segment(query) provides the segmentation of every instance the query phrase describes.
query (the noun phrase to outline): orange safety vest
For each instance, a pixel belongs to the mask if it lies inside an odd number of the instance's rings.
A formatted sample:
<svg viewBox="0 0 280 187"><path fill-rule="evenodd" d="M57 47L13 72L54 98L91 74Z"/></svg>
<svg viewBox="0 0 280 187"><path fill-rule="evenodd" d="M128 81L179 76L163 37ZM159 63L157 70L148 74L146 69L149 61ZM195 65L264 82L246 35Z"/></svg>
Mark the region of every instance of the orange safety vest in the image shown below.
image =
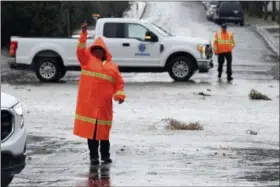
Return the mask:
<svg viewBox="0 0 280 187"><path fill-rule="evenodd" d="M87 33L81 32L76 52L78 60L81 65L81 71L78 92L74 128L74 134L81 137L89 139L93 139L94 133L96 128L96 140L109 140L110 131L111 129L113 116L112 105L112 97L116 101L120 100L125 100L124 87L124 82L117 65L111 60L112 56L108 50L102 38L100 36L90 47L86 48ZM106 61L102 62L91 54L90 49L95 46L101 46L105 51L106 57Z"/></svg>
<svg viewBox="0 0 280 187"><path fill-rule="evenodd" d="M221 53L232 52L232 50L235 46L235 42L233 38L233 33L231 32L225 31L227 32L218 31L217 33L216 31L214 38L214 42L213 49L215 53L219 54Z"/></svg>

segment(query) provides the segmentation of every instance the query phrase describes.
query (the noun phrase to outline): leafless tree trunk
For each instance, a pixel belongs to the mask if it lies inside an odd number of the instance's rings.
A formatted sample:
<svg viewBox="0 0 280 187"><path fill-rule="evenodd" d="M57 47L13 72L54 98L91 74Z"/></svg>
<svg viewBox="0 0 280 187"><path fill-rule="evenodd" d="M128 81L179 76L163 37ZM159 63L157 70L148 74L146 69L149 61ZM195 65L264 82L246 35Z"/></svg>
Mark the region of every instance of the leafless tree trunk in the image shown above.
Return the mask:
<svg viewBox="0 0 280 187"><path fill-rule="evenodd" d="M277 15L278 19L278 23L280 26L280 2L278 2L278 10ZM279 59L280 61L280 56Z"/></svg>
<svg viewBox="0 0 280 187"><path fill-rule="evenodd" d="M272 21L276 21L276 16L277 12L276 5L276 1L272 1Z"/></svg>
<svg viewBox="0 0 280 187"><path fill-rule="evenodd" d="M266 1L264 4L264 19L267 20L268 18L268 7L269 1Z"/></svg>
<svg viewBox="0 0 280 187"><path fill-rule="evenodd" d="M255 2L256 4L256 8L258 17L261 18L263 13L263 9L262 11L264 2L262 1L258 1L260 2Z"/></svg>

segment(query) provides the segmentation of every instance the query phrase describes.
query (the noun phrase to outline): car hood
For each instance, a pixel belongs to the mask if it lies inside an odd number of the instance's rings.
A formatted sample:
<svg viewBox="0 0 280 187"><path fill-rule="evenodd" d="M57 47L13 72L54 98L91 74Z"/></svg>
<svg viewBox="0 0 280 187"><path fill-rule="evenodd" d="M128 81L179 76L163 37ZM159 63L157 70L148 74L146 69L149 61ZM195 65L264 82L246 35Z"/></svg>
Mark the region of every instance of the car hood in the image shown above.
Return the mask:
<svg viewBox="0 0 280 187"><path fill-rule="evenodd" d="M17 104L18 101L14 96L1 92L1 108L10 108L14 106L16 104Z"/></svg>
<svg viewBox="0 0 280 187"><path fill-rule="evenodd" d="M173 37L167 37L168 39L166 40L172 41L178 43L185 43L200 44L210 44L210 39L209 41L201 38L193 37L176 36L175 36L171 36Z"/></svg>

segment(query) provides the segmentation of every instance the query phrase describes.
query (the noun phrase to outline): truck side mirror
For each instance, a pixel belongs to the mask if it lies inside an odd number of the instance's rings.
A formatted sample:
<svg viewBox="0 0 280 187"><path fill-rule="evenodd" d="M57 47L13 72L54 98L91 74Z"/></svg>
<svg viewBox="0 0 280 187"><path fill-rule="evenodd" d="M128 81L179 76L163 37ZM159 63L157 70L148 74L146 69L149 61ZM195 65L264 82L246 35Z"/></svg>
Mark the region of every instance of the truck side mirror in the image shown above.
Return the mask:
<svg viewBox="0 0 280 187"><path fill-rule="evenodd" d="M156 42L158 42L158 38L153 32L149 31L147 31L145 35L145 41Z"/></svg>

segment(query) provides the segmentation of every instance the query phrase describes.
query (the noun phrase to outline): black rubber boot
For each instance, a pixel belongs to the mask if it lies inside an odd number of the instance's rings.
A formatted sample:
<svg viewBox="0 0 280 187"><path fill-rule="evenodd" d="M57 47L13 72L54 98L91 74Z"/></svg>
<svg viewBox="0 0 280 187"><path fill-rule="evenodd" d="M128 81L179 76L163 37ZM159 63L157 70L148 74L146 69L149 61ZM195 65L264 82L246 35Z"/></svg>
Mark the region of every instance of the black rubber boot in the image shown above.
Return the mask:
<svg viewBox="0 0 280 187"><path fill-rule="evenodd" d="M99 163L99 159L97 158L91 158L90 160L90 164L93 165L98 165Z"/></svg>
<svg viewBox="0 0 280 187"><path fill-rule="evenodd" d="M107 164L112 163L112 162L111 158L105 158L101 160L104 162L102 163Z"/></svg>
<svg viewBox="0 0 280 187"><path fill-rule="evenodd" d="M218 74L218 78L220 79L222 75L222 73L220 71Z"/></svg>
<svg viewBox="0 0 280 187"><path fill-rule="evenodd" d="M227 77L227 79L229 82L233 80L233 78L231 77Z"/></svg>

